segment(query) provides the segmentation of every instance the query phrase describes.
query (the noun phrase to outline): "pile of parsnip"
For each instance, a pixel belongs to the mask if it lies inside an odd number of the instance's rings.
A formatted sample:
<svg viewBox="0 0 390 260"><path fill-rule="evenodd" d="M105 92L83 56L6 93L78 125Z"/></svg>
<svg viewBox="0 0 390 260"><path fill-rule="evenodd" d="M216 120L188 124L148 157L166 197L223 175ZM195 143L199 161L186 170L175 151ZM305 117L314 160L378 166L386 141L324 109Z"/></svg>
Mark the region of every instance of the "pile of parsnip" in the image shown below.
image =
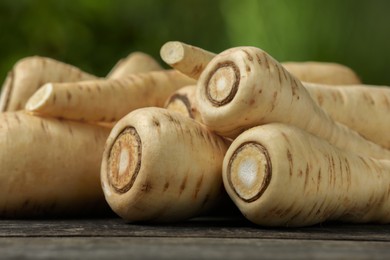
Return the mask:
<svg viewBox="0 0 390 260"><path fill-rule="evenodd" d="M94 216L111 209L127 222L167 222L180 221L194 217L216 208L224 199L230 199L248 220L263 226L306 226L332 220L360 223L390 223L390 87L363 85L354 71L344 65L318 62L280 63L263 50L253 47L235 47L217 54L180 42L168 42L161 47L161 59L173 68L165 69L155 60L147 54L136 52L119 61L105 78L99 78L70 65L45 57L28 57L16 63L4 82L0 102L0 218L58 217L87 215Z"/></svg>

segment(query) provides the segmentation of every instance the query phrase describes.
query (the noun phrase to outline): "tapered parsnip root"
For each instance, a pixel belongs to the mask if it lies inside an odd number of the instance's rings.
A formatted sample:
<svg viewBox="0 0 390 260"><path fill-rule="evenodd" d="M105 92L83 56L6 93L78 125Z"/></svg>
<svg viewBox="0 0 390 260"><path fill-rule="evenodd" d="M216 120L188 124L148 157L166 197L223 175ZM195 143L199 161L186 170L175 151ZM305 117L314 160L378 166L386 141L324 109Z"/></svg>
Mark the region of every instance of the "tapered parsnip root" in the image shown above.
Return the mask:
<svg viewBox="0 0 390 260"><path fill-rule="evenodd" d="M339 148L378 158L390 158L390 151L385 149L380 146L365 139L356 132L339 123L335 122L315 103L307 91L299 81L288 73L281 65L265 52L253 47L238 47L226 51L220 54L211 61L198 81L197 90L198 107L204 124L222 136L234 138L245 130L258 125L275 122L291 124L327 140Z"/></svg>
<svg viewBox="0 0 390 260"><path fill-rule="evenodd" d="M12 70L9 73L3 85L0 100L0 112L9 111L14 111L23 109L26 102L36 90L44 84L50 82L69 82L87 80L96 79L96 77L81 70L75 67L50 58L36 56L32 56L23 59L16 63Z"/></svg>
<svg viewBox="0 0 390 260"><path fill-rule="evenodd" d="M155 71L146 73L134 74L125 78L90 81L71 83L50 83L45 85L34 94L29 100L26 105L26 110L35 114L46 116L78 120L110 122L118 120L133 110L138 108L151 106L162 107L171 93L185 85L194 84L194 80L176 71L170 70L168 71Z"/></svg>
<svg viewBox="0 0 390 260"><path fill-rule="evenodd" d="M307 226L330 220L337 220L360 223L369 222L390 223L390 160L377 160L367 157L362 157L350 152L343 151L331 145L326 141L295 127L282 124L269 124L249 129L234 140L225 157L223 165L223 179L225 187L229 195L244 215L251 221L257 224L267 226Z"/></svg>
<svg viewBox="0 0 390 260"><path fill-rule="evenodd" d="M200 113L197 108L196 91L196 85L191 85L181 88L173 93L168 99L164 107L170 111L174 111L180 113L197 121L202 122Z"/></svg>
<svg viewBox="0 0 390 260"><path fill-rule="evenodd" d="M125 58L120 60L113 68L107 76L107 78L113 79L117 79L129 76L135 73L142 73L152 71L164 70L157 61L149 55L145 53L141 52L134 52L130 54Z"/></svg>
<svg viewBox="0 0 390 260"><path fill-rule="evenodd" d="M160 51L160 55L164 62L165 62L172 67L190 77L195 79L199 78L201 73L209 62L215 55L215 54L194 46L189 45L178 41L172 41L164 44Z"/></svg>
<svg viewBox="0 0 390 260"><path fill-rule="evenodd" d="M113 129L107 141L103 157L101 171L101 182L106 199L113 211L127 221L132 222L140 221L169 222L187 219L196 215L216 203L223 192L222 176L221 171L223 158L228 146L223 139L210 132L200 124L193 120L178 113L173 113L161 108L142 108L132 112L120 120Z"/></svg>
<svg viewBox="0 0 390 260"><path fill-rule="evenodd" d="M335 86L331 88L327 85L323 85L307 83L303 83L313 99L332 119L341 123L355 130L368 139L390 150L390 87L384 87L365 85L352 85L348 87L340 86Z"/></svg>
<svg viewBox="0 0 390 260"><path fill-rule="evenodd" d="M361 83L355 72L351 69L343 65L335 63L319 62L287 62L282 64L290 73L302 81L312 82L326 84L359 84ZM216 55L213 53L200 48L176 41L172 41L163 45L160 51L160 56L167 64L186 75L198 80L201 74L207 65Z"/></svg>
<svg viewBox="0 0 390 260"><path fill-rule="evenodd" d="M79 216L89 214L105 206L107 211L109 209L106 203L101 189L99 176L101 160L105 142L110 130L106 128L80 123L35 117L22 112L7 112L0 115L0 217L40 217L59 216L63 217L68 215Z"/></svg>
<svg viewBox="0 0 390 260"><path fill-rule="evenodd" d="M360 80L356 73L350 68L346 66L337 63L323 62L286 62L282 63L283 67L290 73L296 77L301 81L308 82L313 82L322 84L335 85L348 85L361 84Z"/></svg>

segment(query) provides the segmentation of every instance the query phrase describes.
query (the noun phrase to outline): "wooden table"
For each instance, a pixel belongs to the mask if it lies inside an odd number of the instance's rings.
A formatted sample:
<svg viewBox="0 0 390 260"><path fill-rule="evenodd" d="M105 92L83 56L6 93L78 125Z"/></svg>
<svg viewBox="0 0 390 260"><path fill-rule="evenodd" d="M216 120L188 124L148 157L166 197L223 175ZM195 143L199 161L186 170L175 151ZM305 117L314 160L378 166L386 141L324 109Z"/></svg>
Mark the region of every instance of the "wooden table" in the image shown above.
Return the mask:
<svg viewBox="0 0 390 260"><path fill-rule="evenodd" d="M390 225L353 225L337 223L331 223L305 228L266 228L255 226L241 218L198 218L183 223L166 225L126 224L120 218L111 217L106 219L26 220L0 220L0 259L156 259L267 259L271 258L284 259L330 259L390 259Z"/></svg>

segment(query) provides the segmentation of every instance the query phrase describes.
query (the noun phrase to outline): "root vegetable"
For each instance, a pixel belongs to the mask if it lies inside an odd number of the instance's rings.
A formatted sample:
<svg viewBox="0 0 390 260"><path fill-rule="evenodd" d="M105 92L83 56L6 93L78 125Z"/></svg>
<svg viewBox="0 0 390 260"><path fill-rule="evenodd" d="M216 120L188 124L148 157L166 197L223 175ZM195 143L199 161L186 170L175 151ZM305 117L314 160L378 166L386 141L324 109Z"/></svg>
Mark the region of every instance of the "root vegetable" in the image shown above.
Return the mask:
<svg viewBox="0 0 390 260"><path fill-rule="evenodd" d="M106 199L113 211L127 221L132 222L140 221L171 222L193 217L216 203L223 192L222 176L221 171L223 158L228 146L223 139L212 133L195 121L178 113L173 113L161 108L142 108L132 112L120 120L113 129L108 138L103 156L101 171L101 182Z"/></svg>
<svg viewBox="0 0 390 260"><path fill-rule="evenodd" d="M390 150L390 136L389 132L390 126L390 87L385 87L362 85L351 85L350 87L336 86L330 88L326 85L313 84L309 83L304 83L304 85L313 99L332 119L341 123L355 130L368 139Z"/></svg>
<svg viewBox="0 0 390 260"><path fill-rule="evenodd" d="M3 85L0 100L0 112L9 111L14 111L23 109L26 102L35 91L44 84L50 82L67 82L87 80L96 79L96 77L81 70L75 67L50 58L35 56L25 58L16 63L12 70L9 73Z"/></svg>
<svg viewBox="0 0 390 260"><path fill-rule="evenodd" d="M181 88L173 93L168 99L164 107L170 111L174 111L180 113L197 121L202 122L200 113L197 108L196 101L196 85L191 85Z"/></svg>
<svg viewBox="0 0 390 260"><path fill-rule="evenodd" d="M209 62L215 55L215 54L194 46L189 45L181 42L176 41L172 41L164 44L160 51L160 55L163 60L169 65L188 76L195 79L199 78L201 73Z"/></svg>
<svg viewBox="0 0 390 260"><path fill-rule="evenodd" d="M331 145L326 141L295 127L281 124L268 124L261 126L255 127L243 133L233 141L224 159L223 168L223 179L225 187L229 195L244 215L251 221L257 224L267 226L307 226L330 220L337 220L360 223L371 222L390 223L390 160L377 160L341 150Z"/></svg>
<svg viewBox="0 0 390 260"><path fill-rule="evenodd" d="M70 215L77 216L89 214L104 207L108 210L101 188L99 174L101 160L105 142L110 130L102 127L74 122L35 117L22 112L6 112L0 114L0 217L16 217L20 218L62 216Z"/></svg>
<svg viewBox="0 0 390 260"><path fill-rule="evenodd" d="M26 105L26 110L35 114L46 116L78 120L110 122L118 120L133 110L138 108L152 106L162 107L171 93L183 86L196 83L193 80L178 72L170 70L171 71L155 71L146 73L134 74L125 78L90 81L71 83L49 83L45 85L34 94L29 100Z"/></svg>
<svg viewBox="0 0 390 260"><path fill-rule="evenodd" d="M337 63L323 62L312 62L286 62L282 63L283 67L290 73L296 77L301 81L308 82L313 82L322 84L333 85L348 85L361 84L360 79L354 71L348 67Z"/></svg>
<svg viewBox="0 0 390 260"><path fill-rule="evenodd" d="M234 138L245 130L258 125L275 122L291 124L327 140L331 143L344 150L355 151L361 154L381 159L390 157L390 151L383 148L363 138L356 132L339 123L333 121L313 100L307 91L298 80L289 74L281 65L265 52L253 47L238 47L226 51L220 54L211 61L198 81L197 94L198 108L202 116L203 123L222 136Z"/></svg>
<svg viewBox="0 0 390 260"><path fill-rule="evenodd" d="M288 62L284 63L281 63L290 73L302 81L326 84L334 84L338 85L347 84L360 84L360 80L353 70L343 65L335 63L317 62ZM172 41L163 45L160 51L160 55L164 62L177 70L194 79L198 79L207 65L216 55L213 53L200 48L176 41Z"/></svg>
<svg viewBox="0 0 390 260"><path fill-rule="evenodd" d="M157 61L149 55L145 53L141 52L133 52L125 58L118 61L118 62L113 68L107 76L107 78L113 79L117 79L129 76L135 73L142 73L152 71L164 70Z"/></svg>

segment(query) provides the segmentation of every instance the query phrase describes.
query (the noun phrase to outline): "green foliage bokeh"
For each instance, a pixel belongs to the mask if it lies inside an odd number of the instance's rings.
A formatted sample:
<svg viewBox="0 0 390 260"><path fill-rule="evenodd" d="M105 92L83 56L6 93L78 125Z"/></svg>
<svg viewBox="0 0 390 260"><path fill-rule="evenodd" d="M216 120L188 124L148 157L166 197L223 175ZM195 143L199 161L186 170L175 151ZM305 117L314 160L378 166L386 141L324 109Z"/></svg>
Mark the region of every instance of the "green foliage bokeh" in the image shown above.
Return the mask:
<svg viewBox="0 0 390 260"><path fill-rule="evenodd" d="M390 17L388 13L390 1L382 0L365 1L361 0L330 0L326 1L314 0L217 0L213 1L199 0L180 1L176 0L110 0L80 0L76 1L60 0L1 0L0 6L0 76L3 80L16 61L24 57L34 55L48 56L77 66L84 70L99 76L105 76L117 61L134 51L142 51L150 54L160 61L159 54L160 47L167 41L178 40L215 52L220 52L228 48L241 45L252 45L262 48L281 61L294 60L298 61L311 60L340 62L353 68L367 84L390 85L390 74L385 63L390 59L389 47L390 43Z"/></svg>

